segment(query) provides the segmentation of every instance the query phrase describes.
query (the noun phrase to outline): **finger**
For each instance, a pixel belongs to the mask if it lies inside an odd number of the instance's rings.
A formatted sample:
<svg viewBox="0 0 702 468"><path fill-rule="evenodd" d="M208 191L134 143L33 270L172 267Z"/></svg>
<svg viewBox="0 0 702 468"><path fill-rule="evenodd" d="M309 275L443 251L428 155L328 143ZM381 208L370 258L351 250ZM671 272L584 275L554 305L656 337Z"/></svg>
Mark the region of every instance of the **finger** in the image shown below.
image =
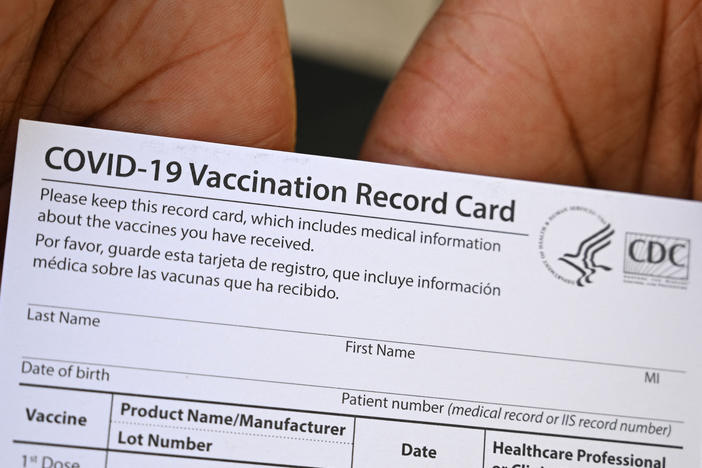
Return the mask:
<svg viewBox="0 0 702 468"><path fill-rule="evenodd" d="M9 132L8 128L11 118L15 111L18 98L25 82L40 33L54 0L2 0L0 4L0 143ZM0 182L6 181L9 176L8 165L0 163Z"/></svg>
<svg viewBox="0 0 702 468"><path fill-rule="evenodd" d="M589 184L613 189L634 190L640 183L642 159L647 143L652 93L656 87L659 44L663 29L663 6L661 2L590 0L585 1L503 2L472 0L448 0L440 7L389 89L372 124L362 151L365 158L494 175L571 184Z"/></svg>
<svg viewBox="0 0 702 468"><path fill-rule="evenodd" d="M659 51L659 68L656 91L652 101L651 122L647 149L643 160L641 190L647 193L684 197L702 198L702 170L699 165L702 152L702 141L698 141L701 129L700 114L702 107L702 76L700 72L700 53L699 48L702 44L702 3L698 0L679 0L667 4L664 32Z"/></svg>
<svg viewBox="0 0 702 468"><path fill-rule="evenodd" d="M207 2L148 1L99 1L83 2L68 0L57 4L49 19L25 90L21 116L44 120L236 144L292 150L295 133L295 108L292 69L283 8L281 1L245 1L211 0Z"/></svg>
<svg viewBox="0 0 702 468"><path fill-rule="evenodd" d="M294 144L295 126L295 104L291 61L282 3L278 0L261 2L257 0L190 2L170 0L64 0L57 2L46 21L45 28L35 52L27 45L24 54L15 54L26 70L0 144L0 176L9 179L18 118L26 118L228 143L291 150ZM0 223L6 219L5 204L0 204ZM40 19L32 19L32 31L40 29ZM28 0L11 0L17 5ZM28 40L24 29L19 35ZM45 13L50 3L42 4Z"/></svg>

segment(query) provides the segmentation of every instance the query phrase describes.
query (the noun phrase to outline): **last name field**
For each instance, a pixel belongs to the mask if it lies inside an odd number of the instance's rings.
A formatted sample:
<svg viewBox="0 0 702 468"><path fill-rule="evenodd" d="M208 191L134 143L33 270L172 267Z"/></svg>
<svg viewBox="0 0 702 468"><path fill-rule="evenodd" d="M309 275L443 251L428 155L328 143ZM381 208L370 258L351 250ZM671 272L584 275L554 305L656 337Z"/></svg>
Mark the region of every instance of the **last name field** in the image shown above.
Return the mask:
<svg viewBox="0 0 702 468"><path fill-rule="evenodd" d="M98 328L102 325L99 317L95 317L85 314L80 314L72 311L62 310L40 310L29 307L26 314L26 321L33 323L47 323L71 326L91 328Z"/></svg>

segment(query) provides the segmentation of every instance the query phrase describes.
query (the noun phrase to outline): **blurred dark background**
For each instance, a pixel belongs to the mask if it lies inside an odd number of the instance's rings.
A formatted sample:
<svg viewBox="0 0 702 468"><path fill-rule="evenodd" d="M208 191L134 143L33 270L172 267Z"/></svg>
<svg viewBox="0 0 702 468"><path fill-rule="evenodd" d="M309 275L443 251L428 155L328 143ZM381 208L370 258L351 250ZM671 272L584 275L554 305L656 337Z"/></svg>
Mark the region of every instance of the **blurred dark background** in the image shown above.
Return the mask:
<svg viewBox="0 0 702 468"><path fill-rule="evenodd" d="M348 158L357 158L365 132L389 82L388 80L297 54L293 56L297 97L298 123L296 152Z"/></svg>
<svg viewBox="0 0 702 468"><path fill-rule="evenodd" d="M295 73L298 113L297 152L351 158L357 158L367 128L389 82L410 50L415 40L439 4L441 0L353 0L341 1L319 0L284 0Z"/></svg>

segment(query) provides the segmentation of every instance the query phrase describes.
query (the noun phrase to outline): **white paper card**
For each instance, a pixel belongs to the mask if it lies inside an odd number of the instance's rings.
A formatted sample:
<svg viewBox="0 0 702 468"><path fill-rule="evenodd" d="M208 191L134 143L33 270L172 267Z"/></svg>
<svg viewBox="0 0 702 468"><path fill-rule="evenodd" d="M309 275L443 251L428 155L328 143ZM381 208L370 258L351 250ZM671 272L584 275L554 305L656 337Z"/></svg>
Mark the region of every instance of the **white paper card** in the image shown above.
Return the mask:
<svg viewBox="0 0 702 468"><path fill-rule="evenodd" d="M213 467L222 465L308 467L484 467L551 468L605 466L700 467L702 263L702 203L467 175L27 121L20 122L0 303L1 389L0 461L7 467Z"/></svg>

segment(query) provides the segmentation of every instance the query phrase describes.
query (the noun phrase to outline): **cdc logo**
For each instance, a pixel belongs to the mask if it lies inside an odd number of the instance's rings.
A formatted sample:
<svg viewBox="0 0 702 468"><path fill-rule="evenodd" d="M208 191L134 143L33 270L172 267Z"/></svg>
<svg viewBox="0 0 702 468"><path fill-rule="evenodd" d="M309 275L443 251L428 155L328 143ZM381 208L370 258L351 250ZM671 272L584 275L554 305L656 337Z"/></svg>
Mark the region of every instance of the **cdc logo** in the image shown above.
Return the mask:
<svg viewBox="0 0 702 468"><path fill-rule="evenodd" d="M687 280L689 272L690 240L682 238L636 233L626 233L625 242L625 250L624 273L628 274L649 276L679 280Z"/></svg>

